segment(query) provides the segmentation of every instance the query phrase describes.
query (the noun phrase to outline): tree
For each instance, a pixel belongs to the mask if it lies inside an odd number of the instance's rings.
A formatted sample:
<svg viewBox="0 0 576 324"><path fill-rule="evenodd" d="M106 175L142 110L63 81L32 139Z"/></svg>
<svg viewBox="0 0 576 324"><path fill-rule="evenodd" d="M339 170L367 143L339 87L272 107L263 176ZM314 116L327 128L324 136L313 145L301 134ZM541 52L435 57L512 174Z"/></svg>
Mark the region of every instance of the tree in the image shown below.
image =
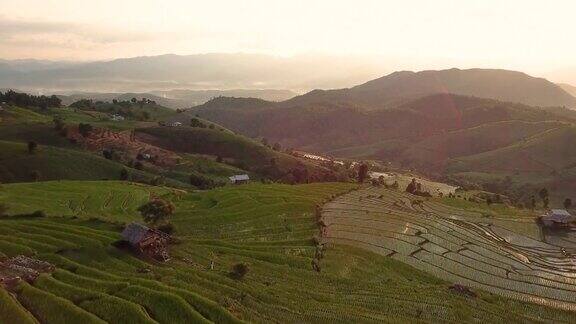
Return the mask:
<svg viewBox="0 0 576 324"><path fill-rule="evenodd" d="M170 202L166 200L160 198L156 198L138 208L138 210L143 218L145 222L153 226L164 223L169 223L169 217L173 214L175 210L175 206Z"/></svg>
<svg viewBox="0 0 576 324"><path fill-rule="evenodd" d="M565 209L570 209L572 205L572 200L569 198L567 198L565 199L563 204Z"/></svg>
<svg viewBox="0 0 576 324"><path fill-rule="evenodd" d="M53 122L55 129L55 130L59 131L63 130L65 126L64 119L64 118L60 116L56 116L53 118Z"/></svg>
<svg viewBox="0 0 576 324"><path fill-rule="evenodd" d="M129 176L128 170L125 168L123 168L120 173L120 179L126 181L124 180L128 180Z"/></svg>
<svg viewBox="0 0 576 324"><path fill-rule="evenodd" d="M137 160L134 164L134 168L138 170L143 170L144 166L142 162L138 161Z"/></svg>
<svg viewBox="0 0 576 324"><path fill-rule="evenodd" d="M530 206L531 210L534 210L536 206L536 200L534 196L531 196L530 201Z"/></svg>
<svg viewBox="0 0 576 324"><path fill-rule="evenodd" d="M411 182L410 182L406 188L406 192L414 194L417 190L417 183L415 178L413 178Z"/></svg>
<svg viewBox="0 0 576 324"><path fill-rule="evenodd" d="M102 153L105 158L109 160L111 160L113 156L113 151L109 150L103 150Z"/></svg>
<svg viewBox="0 0 576 324"><path fill-rule="evenodd" d="M231 276L236 279L239 280L243 279L249 271L249 267L248 264L244 263L237 263L232 267Z"/></svg>
<svg viewBox="0 0 576 324"><path fill-rule="evenodd" d="M363 183L365 180L368 174L368 166L366 163L362 163L361 165L360 163L358 174L358 181L359 183Z"/></svg>
<svg viewBox="0 0 576 324"><path fill-rule="evenodd" d="M190 126L193 127L201 127L203 125L201 121L197 118L192 118L190 121Z"/></svg>
<svg viewBox="0 0 576 324"><path fill-rule="evenodd" d="M79 132L83 137L87 137L93 130L93 126L89 124L80 123L78 127Z"/></svg>
<svg viewBox="0 0 576 324"><path fill-rule="evenodd" d="M35 170L31 172L30 175L31 180L35 182L39 181L41 177L41 173L37 170Z"/></svg>
<svg viewBox="0 0 576 324"><path fill-rule="evenodd" d="M542 188L538 193L539 197L543 200L546 196L547 198L549 194L547 189L546 188Z"/></svg>
<svg viewBox="0 0 576 324"><path fill-rule="evenodd" d="M27 145L28 149L28 153L30 154L34 154L37 148L38 144L34 141L29 141Z"/></svg>
<svg viewBox="0 0 576 324"><path fill-rule="evenodd" d="M189 178L191 184L196 187L200 189L210 189L215 187L215 182L211 179L198 174L192 173Z"/></svg>
<svg viewBox="0 0 576 324"><path fill-rule="evenodd" d="M137 100L134 96L131 100L132 103L136 103L137 101Z"/></svg>
<svg viewBox="0 0 576 324"><path fill-rule="evenodd" d="M273 150L278 151L282 150L281 149L281 144L277 142L273 145Z"/></svg>

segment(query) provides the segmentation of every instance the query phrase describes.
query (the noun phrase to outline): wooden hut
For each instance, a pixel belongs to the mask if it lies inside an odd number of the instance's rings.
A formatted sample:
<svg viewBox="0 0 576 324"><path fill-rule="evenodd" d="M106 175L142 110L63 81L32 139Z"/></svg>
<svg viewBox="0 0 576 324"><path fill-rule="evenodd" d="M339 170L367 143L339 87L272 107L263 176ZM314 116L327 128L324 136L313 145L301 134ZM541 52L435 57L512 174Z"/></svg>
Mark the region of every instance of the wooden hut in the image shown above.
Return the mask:
<svg viewBox="0 0 576 324"><path fill-rule="evenodd" d="M141 253L150 257L158 261L165 262L170 260L167 247L170 238L168 234L145 226L137 223L128 224L122 233L122 238Z"/></svg>
<svg viewBox="0 0 576 324"><path fill-rule="evenodd" d="M544 226L552 228L566 228L570 226L570 223L574 221L574 217L567 211L563 209L553 209L541 216L540 215L540 220Z"/></svg>

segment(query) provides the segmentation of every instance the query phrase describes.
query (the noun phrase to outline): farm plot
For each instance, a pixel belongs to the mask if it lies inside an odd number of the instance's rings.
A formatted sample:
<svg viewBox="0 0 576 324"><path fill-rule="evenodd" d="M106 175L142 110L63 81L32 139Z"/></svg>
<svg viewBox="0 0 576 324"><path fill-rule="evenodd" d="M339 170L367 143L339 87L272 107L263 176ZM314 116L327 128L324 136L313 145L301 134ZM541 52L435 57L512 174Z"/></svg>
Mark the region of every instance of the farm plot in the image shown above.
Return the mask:
<svg viewBox="0 0 576 324"><path fill-rule="evenodd" d="M512 226L503 227L482 217L476 213L442 205L433 201L423 201L418 197L381 188L366 188L344 195L324 205L322 212L322 220L325 225L323 240L327 243L340 243L360 247L404 262L446 280L521 300L568 310L576 311L576 258L567 253L559 246L536 240L533 235L528 236L515 232Z"/></svg>
<svg viewBox="0 0 576 324"><path fill-rule="evenodd" d="M169 190L161 188L126 182L114 181L47 181L49 182L8 184L0 186L0 203L5 203L9 208L8 213L12 215L27 214L40 210L44 211L49 216L74 216L82 218L98 218L106 220L125 221L138 220L136 209L147 201L152 194L157 195L167 194Z"/></svg>
<svg viewBox="0 0 576 324"><path fill-rule="evenodd" d="M480 255L491 255L481 259L491 266L490 273L500 273L517 267L520 275L532 270L521 262L492 252L491 245L479 245L456 254L465 238L454 235L443 235L453 227L449 222L436 223L428 219L418 222L418 208L412 209L408 199L399 207L395 205L397 198L406 198L400 193L379 197L355 197L373 203L384 202L385 206L367 214L360 207L355 214L359 219L367 215L372 218L363 229L363 241L380 233L379 240L391 240L377 249L368 243L357 241L360 248L342 244L325 251L320 263L321 272L313 270L312 262L319 252L314 236L318 231L315 206L356 187L345 182L303 185L252 184L170 196L177 208L173 220L179 243L170 246L171 261L163 265L146 260L111 245L120 237L121 227L114 223L77 217L0 217L0 258L23 254L47 261L56 266L54 273L43 275L33 283L23 284L9 292L0 287L0 323L75 323L81 320L90 323L242 323L379 323L426 322L441 323L470 322L576 322L576 313L525 303L478 290L478 298L472 299L450 291L448 283L403 263L413 264L421 269L444 270L433 266L429 259L446 252L448 245L453 252L447 262L461 262L464 257L480 259ZM229 270L240 262L248 264L250 271L240 280L232 277ZM355 222L344 218L340 231L353 233ZM383 225L377 210L385 210L393 216ZM548 271L539 274L543 281L554 281L555 273ZM559 288L571 285L567 280L554 282ZM52 199L47 196L46 202L37 206L52 206ZM406 256L391 249L401 245ZM510 262L500 266L498 257ZM84 193L99 192L98 187ZM350 204L343 202L342 208L350 208ZM381 257L373 252L393 256Z"/></svg>

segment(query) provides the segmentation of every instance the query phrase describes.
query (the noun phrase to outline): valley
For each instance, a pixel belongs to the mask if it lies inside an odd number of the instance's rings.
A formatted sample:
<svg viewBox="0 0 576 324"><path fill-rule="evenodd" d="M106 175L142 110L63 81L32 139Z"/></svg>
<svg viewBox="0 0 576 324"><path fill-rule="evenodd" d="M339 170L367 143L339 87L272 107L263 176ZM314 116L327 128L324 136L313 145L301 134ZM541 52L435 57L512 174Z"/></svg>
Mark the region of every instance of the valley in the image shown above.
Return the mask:
<svg viewBox="0 0 576 324"><path fill-rule="evenodd" d="M349 89L313 92L277 103L255 98L218 97L190 109L175 111L147 97L109 99L83 98L64 106L59 98L7 92L0 116L0 323L201 323L502 322L576 322L576 284L574 280L576 241L571 223L561 230L544 228L538 218L574 194L576 156L569 144L576 140L576 114L568 108L501 101L503 94L490 92L491 98L472 97L475 82L459 89L461 93L436 93L428 73L396 74ZM137 223L159 238L167 258L158 260L130 241L125 231ZM10 277L14 271L31 271L10 264L23 257L52 265L51 271L35 273L32 279ZM522 77L517 87L525 92L541 82ZM482 73L488 72L450 70L439 75ZM168 215L158 219L150 217L147 210ZM546 91L558 91L557 87L544 82Z"/></svg>

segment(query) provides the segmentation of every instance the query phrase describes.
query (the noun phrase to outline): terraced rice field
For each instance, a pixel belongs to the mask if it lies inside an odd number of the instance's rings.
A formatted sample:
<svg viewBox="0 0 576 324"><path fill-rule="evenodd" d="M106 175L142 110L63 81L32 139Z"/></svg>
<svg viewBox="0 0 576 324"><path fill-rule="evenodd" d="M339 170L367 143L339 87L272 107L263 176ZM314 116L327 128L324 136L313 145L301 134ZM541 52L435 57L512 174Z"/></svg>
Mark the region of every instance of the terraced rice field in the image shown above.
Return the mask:
<svg viewBox="0 0 576 324"><path fill-rule="evenodd" d="M50 275L43 275L34 283L21 285L9 293L0 288L0 323L238 323L243 322L266 323L364 323L465 322L575 322L576 317L573 313L517 301L480 291L477 298L470 298L451 292L448 283L391 258L381 257L369 251L339 244L322 251L321 272L313 271L311 263L318 251L313 236L319 232L313 210L315 206L353 188L351 184L332 183L293 186L256 184L171 196L177 210L173 220L180 243L171 246L172 260L166 264L158 264L137 257L112 245L120 236L121 226L101 220L66 217L27 218L23 217L0 217L0 257L25 254L53 263L58 269ZM243 280L233 279L229 274L231 267L238 262L246 262L251 269ZM107 183L94 182L92 191L99 192ZM86 186L84 194L90 194L90 188ZM50 206L51 198L43 204Z"/></svg>
<svg viewBox="0 0 576 324"><path fill-rule="evenodd" d="M323 220L327 227L325 240L330 243L347 244L363 248L392 258L434 275L438 278L495 293L503 296L576 312L576 258L563 252L561 247L546 243L514 231L513 225L504 227L502 223L485 218L480 213L454 208L428 200L414 204L420 197L381 188L365 188L341 197L325 205L322 212Z"/></svg>
<svg viewBox="0 0 576 324"><path fill-rule="evenodd" d="M49 182L5 184L0 186L0 203L6 204L9 208L9 213L13 215L18 214L27 214L40 210L44 211L48 216L74 216L82 218L97 218L112 221L121 222L131 221L139 219L136 209L149 200L151 195L160 196L170 193L169 189L119 181L47 181Z"/></svg>

